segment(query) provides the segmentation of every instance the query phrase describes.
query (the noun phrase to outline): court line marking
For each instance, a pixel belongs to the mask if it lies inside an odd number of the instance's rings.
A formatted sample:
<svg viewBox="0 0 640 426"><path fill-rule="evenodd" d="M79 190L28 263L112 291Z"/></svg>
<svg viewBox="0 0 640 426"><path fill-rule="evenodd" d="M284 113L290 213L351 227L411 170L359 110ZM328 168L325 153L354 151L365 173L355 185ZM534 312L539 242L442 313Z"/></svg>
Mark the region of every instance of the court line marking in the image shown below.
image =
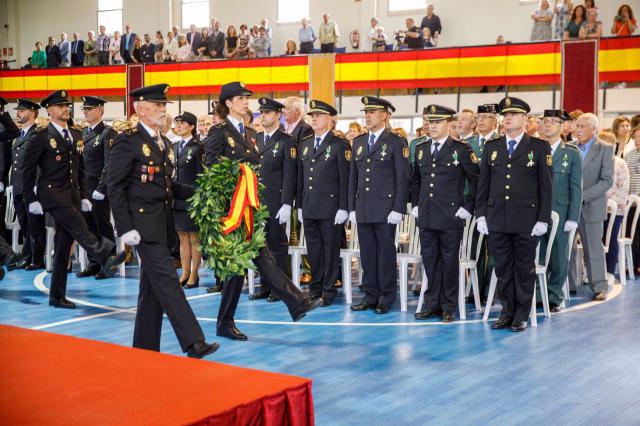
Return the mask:
<svg viewBox="0 0 640 426"><path fill-rule="evenodd" d="M449 326L467 324L482 323L483 319L467 320L457 320L451 323L447 323L440 321L434 321L424 322L420 321L406 322L374 323L319 322L268 321L256 320L240 320L236 319L235 322L246 324L271 325L318 326L355 327L386 327L409 326L409 327L443 325ZM77 304L108 310L110 312L99 313L52 323L45 324L33 327L31 329L37 330L109 316L124 313L135 313L138 308L117 308L109 306L97 304L78 299L68 298L72 301ZM550 314L553 316L571 312L575 312L608 302L614 299L620 295L623 287L621 283L616 281L607 296L607 300L603 302L592 301L564 309L560 312ZM49 294L49 290L44 284L44 279L48 273L44 270L34 278L34 286L45 294ZM196 295L187 297L187 300L194 300L219 295L221 293L208 293L206 294ZM198 321L209 322L217 322L217 318L201 317L196 317ZM489 318L488 322L492 322L497 320L497 318ZM545 315L543 313L537 313L538 318Z"/></svg>

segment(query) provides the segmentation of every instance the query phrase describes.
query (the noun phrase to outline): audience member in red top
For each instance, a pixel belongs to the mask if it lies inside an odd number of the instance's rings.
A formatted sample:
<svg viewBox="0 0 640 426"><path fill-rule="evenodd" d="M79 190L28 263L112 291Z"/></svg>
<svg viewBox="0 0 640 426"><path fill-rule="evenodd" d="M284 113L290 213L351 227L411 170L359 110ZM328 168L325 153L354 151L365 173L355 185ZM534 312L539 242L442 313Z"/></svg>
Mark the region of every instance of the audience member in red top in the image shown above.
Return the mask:
<svg viewBox="0 0 640 426"><path fill-rule="evenodd" d="M634 33L637 28L637 24L634 18L632 10L630 6L625 4L618 9L618 13L614 18L613 25L611 31L612 34L616 36L628 36Z"/></svg>

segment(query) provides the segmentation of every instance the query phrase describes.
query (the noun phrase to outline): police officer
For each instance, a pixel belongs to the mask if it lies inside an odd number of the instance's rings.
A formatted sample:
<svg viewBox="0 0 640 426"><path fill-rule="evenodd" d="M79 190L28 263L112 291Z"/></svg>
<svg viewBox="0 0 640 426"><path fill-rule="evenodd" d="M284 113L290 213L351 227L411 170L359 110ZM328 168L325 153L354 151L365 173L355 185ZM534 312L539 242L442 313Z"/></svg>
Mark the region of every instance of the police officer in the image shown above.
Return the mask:
<svg viewBox="0 0 640 426"><path fill-rule="evenodd" d="M116 136L116 131L104 123L102 118L104 114L104 105L106 101L98 97L88 96L82 96L83 104L82 108L88 127L84 129L82 135L84 142L83 158L85 173L85 185L87 193L91 197L92 211L86 215L89 228L95 235L115 241L114 232L110 217L110 206L107 196L107 169L109 149ZM100 266L97 259L89 257L89 264L86 269L77 273L78 278L93 276L97 279L101 279L105 277L100 272Z"/></svg>
<svg viewBox="0 0 640 426"><path fill-rule="evenodd" d="M98 237L91 232L82 216L81 211L91 211L91 203L88 199L83 179L84 171L82 156L84 145L79 130L68 126L70 117L69 102L66 90L57 90L41 101L41 106L47 110L51 121L47 127L36 129L36 133L26 146L22 168L23 182L23 193L30 213L42 215L46 212L52 216L57 227L49 303L52 307L75 308L75 304L66 299L67 272L71 246L74 240L87 251L88 255L98 260L101 265L101 272L108 277L115 273L116 266L124 261L126 255L124 251L115 256L109 255L116 243L103 237ZM37 196L34 189L38 172L37 185Z"/></svg>
<svg viewBox="0 0 640 426"><path fill-rule="evenodd" d="M257 148L260 159L258 177L264 188L262 192L262 200L268 208L270 215L266 225L266 235L267 245L274 256L278 267L286 274L288 265L288 237L286 231L286 223L290 220L297 179L297 148L292 137L282 131L279 127L282 110L286 107L278 101L264 97L259 99L260 120L265 131L257 134ZM261 291L251 296L252 300L268 298L272 301L276 301L275 295L270 297L270 286L262 286Z"/></svg>
<svg viewBox="0 0 640 426"><path fill-rule="evenodd" d="M349 163L351 159L351 152L345 139L336 136L331 132L332 118L338 114L335 108L323 101L311 100L309 112L311 116L314 135L302 139L299 148L298 180L296 200L299 219L303 223L312 278L309 284L309 294L312 299L322 299L322 306L329 306L338 294L334 285L339 275L340 247L343 225L348 218Z"/></svg>
<svg viewBox="0 0 640 426"><path fill-rule="evenodd" d="M477 230L488 236L490 253L494 256L498 298L502 301L503 309L500 317L492 326L493 330L511 327L511 331L518 332L526 329L535 288L535 255L539 237L545 234L551 221L552 183L553 176L552 159L548 143L527 135L524 130L530 108L526 102L512 97L506 97L499 104L500 112L503 116L506 135L487 142L482 157L476 204Z"/></svg>
<svg viewBox="0 0 640 426"><path fill-rule="evenodd" d="M163 313L167 315L173 327L182 350L190 357L201 358L216 351L220 345L206 343L202 331L179 283L177 273L170 256L169 247L175 246L175 231L172 210L173 195L180 199L188 198L194 192L191 186L176 183L172 185L173 163L174 157L169 140L164 137L160 131L165 124L168 84L160 84L132 90L129 95L133 98L135 111L139 118L137 126L128 128L118 135L111 148L108 166L108 192L118 233L125 244L136 246L141 260L140 285L133 340L133 347L159 351Z"/></svg>
<svg viewBox="0 0 640 426"><path fill-rule="evenodd" d="M241 82L232 82L222 86L217 111L224 121L211 127L207 137L204 141L205 151L205 167L217 163L222 156L235 160L257 166L261 163L253 129L245 128L242 118L247 114L249 98L253 93ZM253 261L259 272L264 285L270 287L271 292L285 303L293 320L296 321L305 316L307 312L316 307L317 303L311 301L292 283L283 271L279 268L268 247L263 247ZM236 327L234 319L235 313L244 282L244 276L239 275L229 278L224 285L217 320L217 335L235 340L247 341L248 337Z"/></svg>
<svg viewBox="0 0 640 426"><path fill-rule="evenodd" d="M29 213L23 194L22 169L27 142L34 136L37 126L35 122L41 105L25 99L18 99L17 112L17 120L21 125L20 136L14 140L11 150L12 163L11 167L10 182L14 206L23 236L23 247L22 258L16 267L28 270L35 270L44 269L44 256L46 235L43 215L34 215Z"/></svg>
<svg viewBox="0 0 640 426"><path fill-rule="evenodd" d="M568 250L571 243L568 239L570 231L577 229L582 205L582 162L580 152L576 146L564 142L561 137L562 129L565 122L572 119L564 110L545 110L543 116L541 130L542 135L549 141L553 163L553 199L552 210L557 212L559 216L559 223L547 269L549 275L548 288L550 306L551 312L560 312L562 309L561 305L564 299L563 287L568 275ZM540 255L544 256L546 252L547 239L545 234L541 243Z"/></svg>
<svg viewBox="0 0 640 426"><path fill-rule="evenodd" d="M4 110L5 107L8 103L6 99L0 96L0 193L4 191L6 179L11 165L10 143L5 143L19 137L20 131L8 112ZM4 200L1 204L4 205Z"/></svg>
<svg viewBox="0 0 640 426"><path fill-rule="evenodd" d="M420 239L423 261L428 281L428 286L425 296L425 310L415 314L415 318L421 320L440 316L443 322L455 321L455 314L458 304L458 293L459 249L466 220L471 218L474 210L479 160L469 145L450 136L448 126L456 111L447 107L436 105L429 105L427 118L431 140L416 147L416 157L411 182L412 212L420 229ZM465 183L468 189L465 195Z"/></svg>
<svg viewBox="0 0 640 426"><path fill-rule="evenodd" d="M361 100L364 105L365 120L368 132L355 138L353 142L353 155L350 164L349 187L349 201L350 221L357 224L357 229L360 246L360 255L363 271L362 288L366 295L361 303L350 307L354 311L362 311L372 308L379 314L387 313L395 300L397 291L396 272L396 250L395 241L396 227L402 220L407 208L407 198L409 186L409 149L404 139L387 129L385 124L395 108L391 103L384 99L365 95Z"/></svg>

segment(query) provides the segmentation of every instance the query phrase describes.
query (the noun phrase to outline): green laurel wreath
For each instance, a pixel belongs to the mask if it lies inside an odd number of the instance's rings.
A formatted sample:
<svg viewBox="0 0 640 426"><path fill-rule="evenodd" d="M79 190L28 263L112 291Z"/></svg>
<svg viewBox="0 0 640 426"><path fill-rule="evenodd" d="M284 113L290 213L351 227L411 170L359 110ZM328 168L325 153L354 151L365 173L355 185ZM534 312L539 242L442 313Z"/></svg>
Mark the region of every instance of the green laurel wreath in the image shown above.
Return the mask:
<svg viewBox="0 0 640 426"><path fill-rule="evenodd" d="M266 245L264 225L269 215L266 206L261 203L259 209L253 211L253 235L248 241L244 224L225 236L222 231L222 218L228 214L230 206L240 174L240 162L224 158L220 162L209 167L197 178L194 194L189 200L190 204L189 214L197 226L201 245L201 250L207 266L215 271L218 276L223 280L235 275L244 275L246 269L253 267L252 260L257 257L259 250ZM259 183L259 193L264 186Z"/></svg>

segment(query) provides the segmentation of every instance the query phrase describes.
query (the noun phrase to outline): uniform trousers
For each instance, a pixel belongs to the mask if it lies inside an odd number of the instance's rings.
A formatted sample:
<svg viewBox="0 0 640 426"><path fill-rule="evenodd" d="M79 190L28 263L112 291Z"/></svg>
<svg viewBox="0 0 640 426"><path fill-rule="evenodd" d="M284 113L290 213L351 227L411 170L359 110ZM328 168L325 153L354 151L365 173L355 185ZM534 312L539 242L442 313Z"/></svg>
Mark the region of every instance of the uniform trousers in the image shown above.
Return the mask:
<svg viewBox="0 0 640 426"><path fill-rule="evenodd" d="M428 285L425 294L425 302L427 310L433 311L456 312L458 304L459 276L459 250L463 232L462 228L446 230L420 229L421 253L428 281Z"/></svg>
<svg viewBox="0 0 640 426"><path fill-rule="evenodd" d="M357 228L360 250L360 258L363 270L362 287L365 293L364 303L372 306L379 305L390 306L394 303L397 292L397 279L396 266L397 258L395 242L396 225L385 223L358 223Z"/></svg>
<svg viewBox="0 0 640 426"><path fill-rule="evenodd" d="M91 199L92 207L91 212L85 212L85 215L90 231L99 237L102 237L115 242L115 236L110 214L110 206L108 198L101 200ZM89 256L90 265L98 265L99 260Z"/></svg>
<svg viewBox="0 0 640 426"><path fill-rule="evenodd" d="M331 302L336 296L338 291L335 287L335 283L339 276L340 254L340 246L341 242L343 225L334 225L334 219L308 219L303 217L308 257L311 269L312 280L309 283L309 296L312 298L322 297Z"/></svg>
<svg viewBox="0 0 640 426"><path fill-rule="evenodd" d="M14 195L14 207L23 237L23 248L22 252L24 260L30 263L42 263L44 260L44 255L46 238L43 215L34 215L29 213L27 206L22 195Z"/></svg>

